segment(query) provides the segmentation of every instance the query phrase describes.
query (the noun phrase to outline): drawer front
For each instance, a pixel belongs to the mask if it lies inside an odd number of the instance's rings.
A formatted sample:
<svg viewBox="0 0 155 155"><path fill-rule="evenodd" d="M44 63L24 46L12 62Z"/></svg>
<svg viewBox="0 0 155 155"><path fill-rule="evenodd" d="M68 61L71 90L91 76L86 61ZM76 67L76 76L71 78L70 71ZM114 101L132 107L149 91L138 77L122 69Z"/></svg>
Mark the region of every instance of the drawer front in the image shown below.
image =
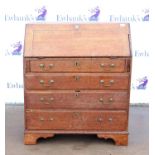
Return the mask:
<svg viewBox="0 0 155 155"><path fill-rule="evenodd" d="M76 111L72 112L72 111L49 111L44 110L46 111L40 111L26 112L26 128L29 129L42 129L61 130L94 130L113 131L123 131L127 130L127 113L124 111Z"/></svg>
<svg viewBox="0 0 155 155"><path fill-rule="evenodd" d="M125 63L125 59L119 59L101 58L70 58L58 59L54 58L52 59L35 60L31 60L30 63L31 72L124 72L126 67Z"/></svg>
<svg viewBox="0 0 155 155"><path fill-rule="evenodd" d="M43 74L39 73L37 74L27 74L25 77L25 86L29 91L30 89L37 90L47 90L54 89L58 90L71 89L75 90L88 89L98 89L102 90L111 89L128 89L129 83L129 74L117 73L112 74L108 73L109 74L99 73L75 73L77 74L71 73L49 73Z"/></svg>
<svg viewBox="0 0 155 155"><path fill-rule="evenodd" d="M129 74L121 73L119 74L115 73L111 74L113 73L109 74L111 73L107 74L109 73L105 74L96 74L96 76L91 76L90 80L91 86L94 89L101 89L106 90L108 89L113 90L111 89L115 90L120 89L120 90L124 90L129 88Z"/></svg>
<svg viewBox="0 0 155 155"><path fill-rule="evenodd" d="M129 100L128 93L127 91L81 91L77 92L73 91L41 91L37 92L33 91L28 91L27 93L26 91L25 98L26 108L31 109L59 109L57 108L62 109L127 109Z"/></svg>
<svg viewBox="0 0 155 155"><path fill-rule="evenodd" d="M121 59L117 58L119 59L102 58L92 58L92 61L91 72L126 72L126 63L125 65L126 60L125 59Z"/></svg>
<svg viewBox="0 0 155 155"><path fill-rule="evenodd" d="M66 58L62 59L50 59L38 60L34 60L30 61L31 71L32 72L90 72L91 63L91 59L87 58L84 59L80 58L82 59L78 58L80 59L71 58L69 59Z"/></svg>

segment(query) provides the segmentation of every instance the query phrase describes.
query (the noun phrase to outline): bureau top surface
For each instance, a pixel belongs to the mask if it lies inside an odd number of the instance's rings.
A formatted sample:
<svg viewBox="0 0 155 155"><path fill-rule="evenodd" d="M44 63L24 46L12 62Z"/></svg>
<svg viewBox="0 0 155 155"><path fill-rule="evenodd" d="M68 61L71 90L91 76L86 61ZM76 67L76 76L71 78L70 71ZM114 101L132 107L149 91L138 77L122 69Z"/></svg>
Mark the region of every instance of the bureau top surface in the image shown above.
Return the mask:
<svg viewBox="0 0 155 155"><path fill-rule="evenodd" d="M27 57L92 57L105 56L109 57L111 56L126 57L130 56L130 43L129 36L130 32L129 28L129 24L112 24L105 24L27 24L26 27L25 35L24 56Z"/></svg>

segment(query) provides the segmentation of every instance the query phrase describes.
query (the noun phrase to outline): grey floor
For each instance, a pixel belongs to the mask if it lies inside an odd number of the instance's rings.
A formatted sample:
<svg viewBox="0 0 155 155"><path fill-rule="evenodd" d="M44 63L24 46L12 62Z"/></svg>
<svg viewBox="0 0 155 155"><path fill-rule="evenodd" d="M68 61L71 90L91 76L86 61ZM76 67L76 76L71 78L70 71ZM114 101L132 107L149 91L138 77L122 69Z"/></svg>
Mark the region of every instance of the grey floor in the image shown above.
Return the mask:
<svg viewBox="0 0 155 155"><path fill-rule="evenodd" d="M6 129L5 127L6 133L6 155L149 155L149 107L131 107L130 109L129 132L130 132L129 139L129 146L115 146L113 141L106 141L102 139L98 139L95 135L57 135L53 138L49 138L45 140L41 138L36 145L23 145L23 132L24 128L23 119L23 106L19 106L6 105Z"/></svg>

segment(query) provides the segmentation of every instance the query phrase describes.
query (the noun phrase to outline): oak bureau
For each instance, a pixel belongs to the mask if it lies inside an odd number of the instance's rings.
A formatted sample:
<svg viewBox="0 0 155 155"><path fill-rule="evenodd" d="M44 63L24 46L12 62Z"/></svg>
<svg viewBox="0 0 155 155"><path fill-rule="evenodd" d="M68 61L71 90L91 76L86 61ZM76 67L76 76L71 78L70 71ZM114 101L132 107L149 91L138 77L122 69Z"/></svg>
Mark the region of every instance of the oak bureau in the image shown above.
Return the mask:
<svg viewBox="0 0 155 155"><path fill-rule="evenodd" d="M105 23L107 24L27 24L25 34L24 61L24 105L25 121L24 144L36 144L38 138L42 138L52 137L56 134L96 134L97 137L106 139L110 138L114 140L116 145L128 145L128 125L129 107L130 89L131 67L131 60L132 60L130 44L130 29L129 24L120 23L114 24Z"/></svg>

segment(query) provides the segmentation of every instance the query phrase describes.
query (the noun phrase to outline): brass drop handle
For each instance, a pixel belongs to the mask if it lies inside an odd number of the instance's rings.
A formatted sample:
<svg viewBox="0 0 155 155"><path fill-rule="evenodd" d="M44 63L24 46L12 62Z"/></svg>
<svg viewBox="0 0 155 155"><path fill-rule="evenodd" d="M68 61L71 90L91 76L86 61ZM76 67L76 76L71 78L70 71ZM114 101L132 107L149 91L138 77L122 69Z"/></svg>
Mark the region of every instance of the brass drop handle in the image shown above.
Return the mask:
<svg viewBox="0 0 155 155"><path fill-rule="evenodd" d="M40 121L44 121L44 118L42 117L39 118Z"/></svg>
<svg viewBox="0 0 155 155"><path fill-rule="evenodd" d="M111 63L113 64L110 64L110 67L115 67L115 64Z"/></svg>
<svg viewBox="0 0 155 155"><path fill-rule="evenodd" d="M55 119L51 117L50 119L49 117L49 121L53 121Z"/></svg>
<svg viewBox="0 0 155 155"><path fill-rule="evenodd" d="M81 27L79 25L75 25L75 29L79 30L78 29Z"/></svg>
<svg viewBox="0 0 155 155"><path fill-rule="evenodd" d="M103 120L100 116L99 118L97 118L98 123L99 122L103 122Z"/></svg>
<svg viewBox="0 0 155 155"><path fill-rule="evenodd" d="M49 105L53 100L54 102L54 98L51 97L49 100L49 102L45 102L44 104Z"/></svg>
<svg viewBox="0 0 155 155"><path fill-rule="evenodd" d="M110 83L113 84L114 82L114 80L110 80Z"/></svg>
<svg viewBox="0 0 155 155"><path fill-rule="evenodd" d="M49 85L45 85L45 81L41 79L40 81L39 81L41 85L47 86L51 86ZM49 80L49 84L53 84L55 81L53 80Z"/></svg>
<svg viewBox="0 0 155 155"><path fill-rule="evenodd" d="M45 98L44 97L40 97L40 101L44 103L45 104L50 104L45 102Z"/></svg>
<svg viewBox="0 0 155 155"><path fill-rule="evenodd" d="M50 69L54 67L54 64L49 64L49 67Z"/></svg>
<svg viewBox="0 0 155 155"><path fill-rule="evenodd" d="M103 104L109 104L113 102L113 98L109 98L109 100L104 102L104 100L101 96L101 98L99 98L99 101ZM109 102L108 103L108 101L109 101Z"/></svg>
<svg viewBox="0 0 155 155"><path fill-rule="evenodd" d="M44 80L40 80L40 84L44 84Z"/></svg>
<svg viewBox="0 0 155 155"><path fill-rule="evenodd" d="M41 64L39 65L42 70L45 66L44 64L43 64Z"/></svg>
<svg viewBox="0 0 155 155"><path fill-rule="evenodd" d="M104 67L106 65L102 63L101 62L100 67Z"/></svg>
<svg viewBox="0 0 155 155"><path fill-rule="evenodd" d="M49 82L51 84L53 84L55 81L51 79Z"/></svg>
<svg viewBox="0 0 155 155"><path fill-rule="evenodd" d="M52 96L49 100L50 100L50 102L46 102L45 98L43 97L41 97L40 100L41 102L45 102L43 103L49 105L47 104L51 104L49 103L55 100L54 99Z"/></svg>
<svg viewBox="0 0 155 155"><path fill-rule="evenodd" d="M110 80L109 83L111 84L106 85L104 84L104 80L100 80L100 83L104 85L104 87L110 87L114 82L114 80Z"/></svg>
<svg viewBox="0 0 155 155"><path fill-rule="evenodd" d="M99 100L100 102L104 102L103 98L100 98Z"/></svg>
<svg viewBox="0 0 155 155"><path fill-rule="evenodd" d="M40 99L41 103L42 102L45 100L42 96Z"/></svg>
<svg viewBox="0 0 155 155"><path fill-rule="evenodd" d="M104 80L100 80L100 83L103 84L104 84Z"/></svg>
<svg viewBox="0 0 155 155"><path fill-rule="evenodd" d="M54 101L54 98L52 97L51 96L50 101Z"/></svg>
<svg viewBox="0 0 155 155"><path fill-rule="evenodd" d="M109 118L108 121L111 122L114 120L111 118Z"/></svg>
<svg viewBox="0 0 155 155"><path fill-rule="evenodd" d="M113 102L113 98L109 98L109 102Z"/></svg>

